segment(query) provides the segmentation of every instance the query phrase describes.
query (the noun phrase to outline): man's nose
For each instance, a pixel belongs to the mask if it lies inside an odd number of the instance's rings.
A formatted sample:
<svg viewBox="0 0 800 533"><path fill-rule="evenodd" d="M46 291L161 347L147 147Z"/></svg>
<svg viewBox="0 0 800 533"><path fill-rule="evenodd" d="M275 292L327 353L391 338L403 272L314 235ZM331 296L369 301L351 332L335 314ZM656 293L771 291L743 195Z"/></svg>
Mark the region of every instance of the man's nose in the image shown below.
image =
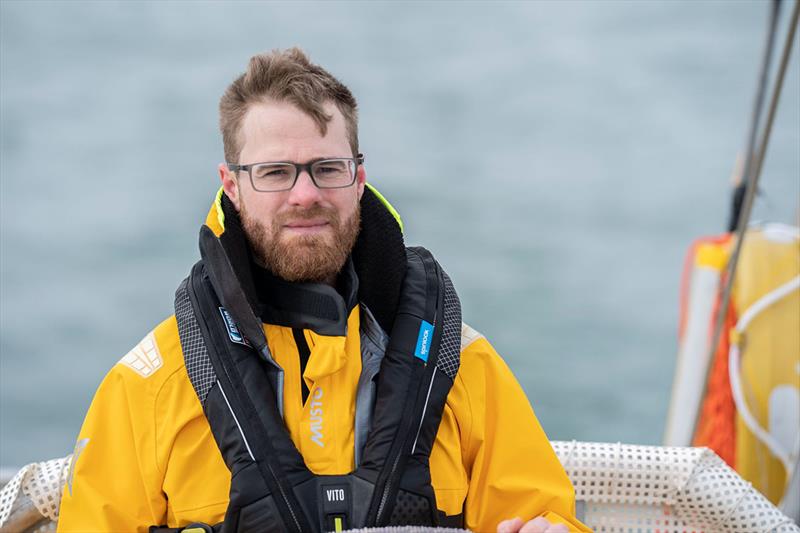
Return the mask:
<svg viewBox="0 0 800 533"><path fill-rule="evenodd" d="M307 207L319 202L321 198L321 191L314 183L307 171L303 170L298 176L294 186L290 191L289 204Z"/></svg>

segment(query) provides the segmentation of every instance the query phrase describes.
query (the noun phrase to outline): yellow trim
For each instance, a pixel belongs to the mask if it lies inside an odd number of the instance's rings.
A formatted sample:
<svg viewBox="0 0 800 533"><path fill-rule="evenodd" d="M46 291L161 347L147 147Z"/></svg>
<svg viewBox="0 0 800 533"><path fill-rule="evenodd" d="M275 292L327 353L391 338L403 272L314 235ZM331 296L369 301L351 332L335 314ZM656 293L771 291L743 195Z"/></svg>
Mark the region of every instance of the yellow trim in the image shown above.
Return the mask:
<svg viewBox="0 0 800 533"><path fill-rule="evenodd" d="M205 529L198 527L193 527L191 528L187 528L182 530L182 533L205 533Z"/></svg>
<svg viewBox="0 0 800 533"><path fill-rule="evenodd" d="M714 243L703 243L698 245L695 257L695 262L696 266L711 268L718 271L722 271L725 267L728 257L728 251L726 246Z"/></svg>
<svg viewBox="0 0 800 533"><path fill-rule="evenodd" d="M338 533L343 531L343 525L341 517L335 517L334 520L335 528L335 532Z"/></svg>
<svg viewBox="0 0 800 533"><path fill-rule="evenodd" d="M222 207L221 203L222 199L222 196L224 192L222 185L218 191L215 198L215 205L217 212L217 219L223 232L225 228L225 216Z"/></svg>
<svg viewBox="0 0 800 533"><path fill-rule="evenodd" d="M225 232L225 216L222 207L222 200L223 190L221 187L218 191L205 219L205 225L212 230L215 236L219 237Z"/></svg>
<svg viewBox="0 0 800 533"><path fill-rule="evenodd" d="M399 214L393 206L389 202L375 187L368 183L364 183L377 197L384 205L387 209L393 216L396 220L402 233L404 230L404 226L401 218Z"/></svg>

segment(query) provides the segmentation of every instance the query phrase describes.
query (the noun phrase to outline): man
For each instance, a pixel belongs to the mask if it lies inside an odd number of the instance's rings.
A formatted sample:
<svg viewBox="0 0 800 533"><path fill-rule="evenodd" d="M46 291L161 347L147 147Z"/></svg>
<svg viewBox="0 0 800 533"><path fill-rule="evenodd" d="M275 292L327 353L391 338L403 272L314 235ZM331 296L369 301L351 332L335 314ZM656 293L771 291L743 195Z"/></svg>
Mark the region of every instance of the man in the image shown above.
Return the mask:
<svg viewBox="0 0 800 533"><path fill-rule="evenodd" d="M159 325L114 367L100 386L82 428L62 500L59 531L146 531L153 525L156 531L318 531L387 524L462 525L477 531L586 531L574 517L573 490L513 375L483 336L461 322L459 301L448 277L426 249L404 247L401 220L390 204L366 183L366 174L358 147L356 102L348 89L297 49L252 57L247 71L228 88L219 107L226 162L218 167L222 186L200 235L201 260L176 292L176 314Z"/></svg>

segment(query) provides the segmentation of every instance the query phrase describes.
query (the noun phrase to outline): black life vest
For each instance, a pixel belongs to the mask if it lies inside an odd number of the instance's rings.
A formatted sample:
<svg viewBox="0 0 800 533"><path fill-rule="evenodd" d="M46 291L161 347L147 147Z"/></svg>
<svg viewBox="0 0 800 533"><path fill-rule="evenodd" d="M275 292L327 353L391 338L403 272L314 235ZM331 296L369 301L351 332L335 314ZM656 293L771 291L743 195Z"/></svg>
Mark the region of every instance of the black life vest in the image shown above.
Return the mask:
<svg viewBox="0 0 800 533"><path fill-rule="evenodd" d="M376 301L375 320L390 334L380 366L371 424L355 470L347 475L316 475L307 468L282 421L283 372L271 356L262 327L262 316L250 273L242 267L244 241L235 211L222 200L226 213L226 230L219 238L205 225L200 231L201 258L176 292L175 309L186 368L225 462L231 472L230 503L223 523L203 528L219 532L270 531L315 532L384 525L462 525L462 515L448 517L438 511L430 477L429 458L449 391L460 364L461 305L449 278L429 252L422 248L404 248L399 230L382 203L367 189L362 200L362 230L352 256L360 285L358 297L363 307ZM326 300L326 291L312 288L306 303L323 312L300 315L300 322L322 334L341 334L342 310L324 315L334 304ZM386 228L390 226L389 242L400 242L400 248L390 245L391 253L372 255L387 246L386 235L376 235L365 228ZM384 291L390 303L381 302L380 286L394 279L400 281Z"/></svg>

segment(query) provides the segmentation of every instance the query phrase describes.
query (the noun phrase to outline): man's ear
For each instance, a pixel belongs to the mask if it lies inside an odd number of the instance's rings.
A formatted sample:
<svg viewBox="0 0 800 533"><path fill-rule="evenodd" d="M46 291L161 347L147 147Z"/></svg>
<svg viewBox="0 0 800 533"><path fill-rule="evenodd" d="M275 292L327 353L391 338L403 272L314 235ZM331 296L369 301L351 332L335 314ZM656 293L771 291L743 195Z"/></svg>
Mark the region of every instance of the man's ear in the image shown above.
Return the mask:
<svg viewBox="0 0 800 533"><path fill-rule="evenodd" d="M223 190L238 212L240 209L240 193L237 176L235 172L230 171L225 163L219 163L218 170L222 184Z"/></svg>
<svg viewBox="0 0 800 533"><path fill-rule="evenodd" d="M366 181L366 172L363 164L357 167L356 181L357 187L358 196L359 202L363 195L364 190Z"/></svg>

